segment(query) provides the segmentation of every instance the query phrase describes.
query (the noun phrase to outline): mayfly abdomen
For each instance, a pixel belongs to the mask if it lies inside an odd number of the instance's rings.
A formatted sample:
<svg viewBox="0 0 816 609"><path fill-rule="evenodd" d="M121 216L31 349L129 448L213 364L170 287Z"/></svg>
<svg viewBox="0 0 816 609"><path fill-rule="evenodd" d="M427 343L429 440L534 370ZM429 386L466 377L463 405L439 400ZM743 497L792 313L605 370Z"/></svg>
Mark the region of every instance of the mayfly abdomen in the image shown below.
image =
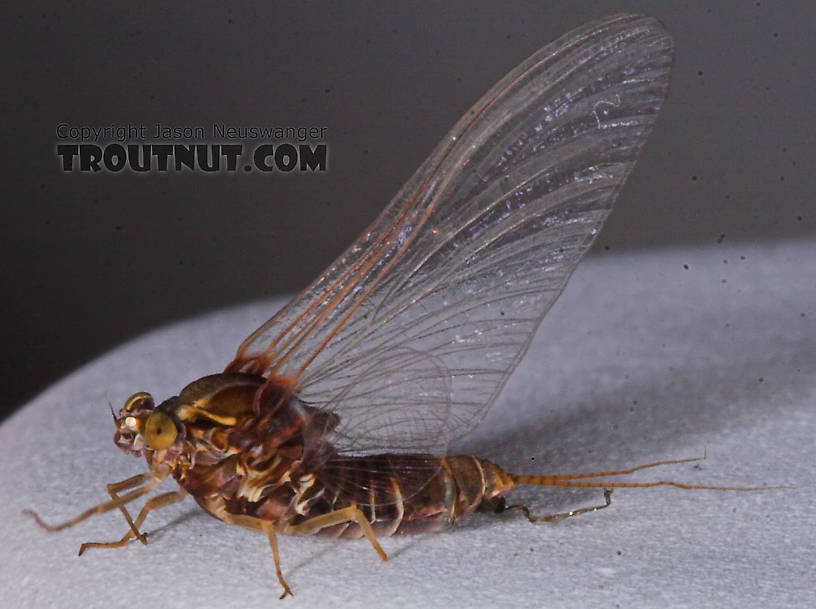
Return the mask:
<svg viewBox="0 0 816 609"><path fill-rule="evenodd" d="M477 510L486 503L490 504L515 486L510 476L493 463L470 456L456 456L439 459L426 455L405 455L383 454L341 460L347 484L368 490L368 501L356 502L378 536L437 531L448 528L458 519ZM301 495L308 506L294 523L349 506L350 502L341 498L340 494L317 487L321 483L316 479L316 484ZM438 462L440 470L417 492L409 493L406 489L415 471L422 471L432 462ZM336 537L355 538L363 535L357 523L347 522L320 530L318 534ZM336 475L338 461L327 463L327 468Z"/></svg>

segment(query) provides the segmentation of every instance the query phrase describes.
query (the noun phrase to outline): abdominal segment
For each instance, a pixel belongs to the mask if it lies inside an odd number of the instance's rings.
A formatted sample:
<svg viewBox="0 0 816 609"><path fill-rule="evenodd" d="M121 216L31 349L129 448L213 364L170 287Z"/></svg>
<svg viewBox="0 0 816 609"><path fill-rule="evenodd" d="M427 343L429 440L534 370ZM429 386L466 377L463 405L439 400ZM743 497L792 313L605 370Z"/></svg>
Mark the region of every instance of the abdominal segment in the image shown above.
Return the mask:
<svg viewBox="0 0 816 609"><path fill-rule="evenodd" d="M292 504L298 514L291 524L296 525L318 516L356 504L371 524L377 536L437 531L448 528L458 519L478 509L484 504L489 505L514 487L511 477L491 462L468 456L439 458L422 455L403 455L384 454L342 460L344 475L339 476L336 463L325 464L335 481L341 479L346 491L328 488L320 482L320 474L298 497ZM354 538L362 536L361 528L354 522L347 522L320 529L319 534L337 537ZM435 463L438 469L423 486L416 485L417 472L427 472ZM355 489L353 494L349 492L350 487Z"/></svg>

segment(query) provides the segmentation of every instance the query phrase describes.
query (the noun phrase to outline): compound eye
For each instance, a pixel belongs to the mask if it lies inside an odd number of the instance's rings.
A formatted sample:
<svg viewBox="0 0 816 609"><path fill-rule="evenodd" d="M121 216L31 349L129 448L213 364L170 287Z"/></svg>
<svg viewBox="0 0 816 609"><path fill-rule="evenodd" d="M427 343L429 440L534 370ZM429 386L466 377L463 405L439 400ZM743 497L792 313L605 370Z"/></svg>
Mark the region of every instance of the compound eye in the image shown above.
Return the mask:
<svg viewBox="0 0 816 609"><path fill-rule="evenodd" d="M146 423L144 433L145 441L148 447L153 450L162 450L172 445L176 438L178 433L174 423L170 417L163 412L155 411L148 416Z"/></svg>

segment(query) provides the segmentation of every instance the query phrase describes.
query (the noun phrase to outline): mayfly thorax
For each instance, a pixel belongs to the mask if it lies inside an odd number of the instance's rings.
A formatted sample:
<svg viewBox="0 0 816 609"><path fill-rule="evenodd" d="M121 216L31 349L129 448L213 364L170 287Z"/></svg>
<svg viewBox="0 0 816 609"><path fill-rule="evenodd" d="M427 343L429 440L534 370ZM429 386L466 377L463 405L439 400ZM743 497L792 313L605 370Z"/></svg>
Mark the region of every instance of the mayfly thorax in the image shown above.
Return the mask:
<svg viewBox="0 0 816 609"><path fill-rule="evenodd" d="M111 499L58 526L41 525L53 531L68 527L94 514L119 508L129 526L122 540L81 546L119 547L147 537L140 531L148 512L191 495L205 511L225 522L263 531L268 537L284 596L291 592L281 573L276 534L319 534L366 538L384 561L386 557L376 538L401 533L442 529L476 510L522 509L531 521L554 520L607 506L612 487L669 484L683 488L722 488L666 482L636 483L597 481L598 476L624 474L660 463L624 470L571 475L533 476L509 474L488 461L468 456L445 456L448 442L479 424L527 348L541 320L596 237L655 122L669 84L673 41L658 20L637 15L618 15L580 27L535 53L501 80L467 111L380 215L320 277L244 341L223 373L200 378L158 405L148 393L133 394L115 416L115 443L124 451L146 459L150 471L108 486ZM518 484L606 488L604 505L548 516L534 516L523 506L506 506L504 496ZM134 519L125 507L171 476L180 488L150 498Z"/></svg>

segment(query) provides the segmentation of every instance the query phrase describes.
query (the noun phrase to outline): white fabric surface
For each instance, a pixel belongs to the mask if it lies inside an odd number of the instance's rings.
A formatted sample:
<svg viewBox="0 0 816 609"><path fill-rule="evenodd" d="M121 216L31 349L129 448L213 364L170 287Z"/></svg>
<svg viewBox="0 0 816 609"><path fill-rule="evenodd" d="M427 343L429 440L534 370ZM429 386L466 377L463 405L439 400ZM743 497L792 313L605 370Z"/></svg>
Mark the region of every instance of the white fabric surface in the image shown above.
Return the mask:
<svg viewBox="0 0 816 609"><path fill-rule="evenodd" d="M584 262L543 324L532 347L480 429L460 443L455 452L472 452L519 473L552 473L619 468L661 459L709 454L706 461L643 472L635 480L669 478L703 484L793 486L756 493L620 488L608 509L553 524L530 525L519 512L471 517L448 532L382 540L391 560L382 564L367 542L287 537L280 540L283 571L296 596L280 607L360 606L365 607L749 607L813 606L816 521L813 505L816 421L816 244L798 242L778 244L723 244L709 248L621 254L602 252ZM122 454L113 444L107 398L118 408L129 394L144 389L160 400L174 394L189 381L224 367L240 340L276 310L268 303L238 307L159 329L114 350L44 391L0 427L0 540L0 607L275 607L280 592L265 536L210 519L190 499L149 516L150 544L75 554L80 542L117 540L127 528L120 514L111 512L54 535L40 530L20 510L34 508L49 522L61 521L106 498L104 484L144 471L144 464ZM544 513L602 502L600 490L527 489L515 495ZM105 295L88 295L100 307Z"/></svg>

